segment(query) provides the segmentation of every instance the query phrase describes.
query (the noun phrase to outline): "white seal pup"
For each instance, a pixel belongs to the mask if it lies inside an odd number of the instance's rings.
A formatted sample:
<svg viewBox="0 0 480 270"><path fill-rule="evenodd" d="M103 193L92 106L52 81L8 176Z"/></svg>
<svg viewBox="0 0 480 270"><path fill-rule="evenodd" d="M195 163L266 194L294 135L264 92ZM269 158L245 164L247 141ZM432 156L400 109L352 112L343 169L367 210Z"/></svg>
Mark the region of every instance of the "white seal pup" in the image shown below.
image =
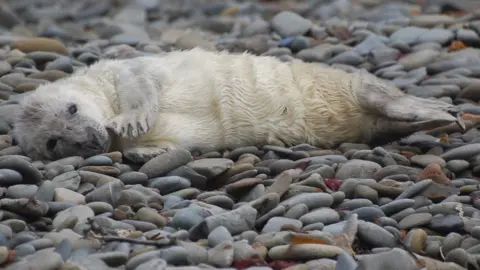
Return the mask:
<svg viewBox="0 0 480 270"><path fill-rule="evenodd" d="M28 156L37 159L57 159L73 155L90 156L111 150L121 150L127 159L136 162L143 162L167 150L179 147L192 151L204 152L253 145L269 145L289 146L304 143L327 148L346 142L384 143L423 129L430 129L457 121L455 106L441 101L419 98L406 94L365 71L350 73L340 70L298 60L283 62L274 57L258 56L245 53L210 52L196 48L188 51L175 51L161 55L136 57L131 59L115 59L103 60L77 71L71 76L40 86L31 94L23 100L14 133L19 145ZM115 138L118 142L115 149L109 148Z"/></svg>

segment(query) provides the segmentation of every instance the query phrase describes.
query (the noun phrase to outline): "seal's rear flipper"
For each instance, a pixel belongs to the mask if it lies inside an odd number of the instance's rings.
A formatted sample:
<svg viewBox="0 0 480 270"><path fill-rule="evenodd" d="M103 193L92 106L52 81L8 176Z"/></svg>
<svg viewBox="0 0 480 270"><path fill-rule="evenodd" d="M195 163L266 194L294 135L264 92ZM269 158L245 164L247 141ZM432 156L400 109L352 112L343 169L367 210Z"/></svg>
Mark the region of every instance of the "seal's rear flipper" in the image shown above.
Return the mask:
<svg viewBox="0 0 480 270"><path fill-rule="evenodd" d="M374 115L378 118L371 137L375 138L379 141L392 141L409 135L418 131L423 131L447 125L455 122L464 130L465 126L460 117L460 112L454 105L438 100L417 97L410 95L404 93L396 87L364 71L359 73L355 94L362 107L370 114Z"/></svg>

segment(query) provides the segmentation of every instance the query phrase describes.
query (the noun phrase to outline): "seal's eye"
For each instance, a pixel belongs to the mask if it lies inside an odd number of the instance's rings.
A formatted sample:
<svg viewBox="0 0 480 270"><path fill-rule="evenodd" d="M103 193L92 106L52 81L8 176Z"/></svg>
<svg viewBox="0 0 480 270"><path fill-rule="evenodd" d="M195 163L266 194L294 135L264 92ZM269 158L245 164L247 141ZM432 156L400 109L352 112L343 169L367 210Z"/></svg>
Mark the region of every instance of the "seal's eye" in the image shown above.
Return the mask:
<svg viewBox="0 0 480 270"><path fill-rule="evenodd" d="M69 113L73 115L74 114L77 112L77 106L74 104L70 104L67 109Z"/></svg>
<svg viewBox="0 0 480 270"><path fill-rule="evenodd" d="M57 143L57 139L49 139L47 142L46 146L49 151L52 151L55 147Z"/></svg>

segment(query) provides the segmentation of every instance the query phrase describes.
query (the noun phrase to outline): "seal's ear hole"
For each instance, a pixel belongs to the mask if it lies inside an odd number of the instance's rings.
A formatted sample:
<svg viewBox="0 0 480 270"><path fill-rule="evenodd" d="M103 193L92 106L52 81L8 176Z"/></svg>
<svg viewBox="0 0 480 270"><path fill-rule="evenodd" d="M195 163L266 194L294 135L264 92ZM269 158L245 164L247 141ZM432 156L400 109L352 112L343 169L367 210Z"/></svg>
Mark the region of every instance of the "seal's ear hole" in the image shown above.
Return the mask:
<svg viewBox="0 0 480 270"><path fill-rule="evenodd" d="M57 145L57 141L59 140L55 139L49 139L46 144L47 149L48 151L52 151L55 147Z"/></svg>
<svg viewBox="0 0 480 270"><path fill-rule="evenodd" d="M67 107L67 111L72 115L76 113L77 111L77 105L73 103L71 105L70 103Z"/></svg>

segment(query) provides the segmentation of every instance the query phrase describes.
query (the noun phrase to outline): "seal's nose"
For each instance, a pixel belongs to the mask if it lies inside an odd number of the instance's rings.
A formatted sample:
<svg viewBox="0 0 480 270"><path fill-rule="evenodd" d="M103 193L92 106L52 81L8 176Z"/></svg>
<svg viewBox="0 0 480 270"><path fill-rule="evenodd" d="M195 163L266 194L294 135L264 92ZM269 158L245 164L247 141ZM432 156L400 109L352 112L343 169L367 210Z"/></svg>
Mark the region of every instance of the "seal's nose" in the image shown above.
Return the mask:
<svg viewBox="0 0 480 270"><path fill-rule="evenodd" d="M88 142L89 143L85 145L89 148L98 149L102 149L103 147L102 141L97 131L94 129L90 127L87 127L85 131L87 134Z"/></svg>

